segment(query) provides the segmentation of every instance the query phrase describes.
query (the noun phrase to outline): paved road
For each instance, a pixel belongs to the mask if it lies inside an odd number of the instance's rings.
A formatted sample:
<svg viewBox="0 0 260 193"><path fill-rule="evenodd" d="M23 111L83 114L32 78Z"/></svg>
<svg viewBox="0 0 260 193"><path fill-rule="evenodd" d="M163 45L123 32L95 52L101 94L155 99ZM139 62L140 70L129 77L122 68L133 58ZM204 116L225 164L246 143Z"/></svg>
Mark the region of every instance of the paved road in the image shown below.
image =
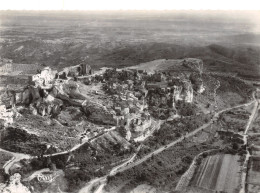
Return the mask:
<svg viewBox="0 0 260 193"><path fill-rule="evenodd" d="M204 152L202 152L194 158L192 164L191 163L190 167L181 178L178 183L175 189L180 191L184 189L183 188L187 186L188 181L187 180L189 176L192 171L191 171L193 166L194 166L196 162L196 158ZM247 142L246 139L248 130L250 127L255 116L258 105L257 101L255 99L255 103L253 109L249 118L243 134L239 134L244 140L244 144L248 143ZM250 155L248 151L246 160L247 159L249 158L248 155ZM242 184L245 184L245 181L242 180ZM244 193L244 191L239 192L242 193ZM210 151L212 150L208 150L205 152ZM245 174L243 175L246 175L246 173L244 172Z"/></svg>
<svg viewBox="0 0 260 193"><path fill-rule="evenodd" d="M250 116L244 132L243 135L244 146L245 145L247 145L247 139L248 135L247 134L250 127L252 123L256 116L256 114L258 107L259 103L258 100L255 99L255 102L254 107ZM248 161L250 157L250 153L247 148L246 152L247 151L246 157L244 163L243 162L243 167L241 181L241 186L242 186L239 193L244 193L246 192L245 188L246 182L247 169L248 165Z"/></svg>
<svg viewBox="0 0 260 193"><path fill-rule="evenodd" d="M255 102L253 101L248 103L240 105L239 105L222 110L216 113L215 114L213 119L212 119L207 123L198 128L184 136L172 142L166 146L163 146L156 150L155 150L149 154L144 156L144 157L129 165L119 170L118 172L121 172L131 168L138 165L142 163L153 156L154 155L158 154L167 149L177 144L178 143L182 142L185 138L188 138L196 134L200 131L206 128L212 124L214 120L214 118L216 119L220 114L226 111L232 110L233 109L250 105Z"/></svg>
<svg viewBox="0 0 260 193"><path fill-rule="evenodd" d="M142 163L153 156L154 155L158 154L167 149L181 142L186 138L188 138L194 135L203 129L207 128L209 125L213 123L214 119L218 118L219 115L224 112L227 111L237 108L248 106L255 102L256 101L253 101L248 103L239 105L225 109L222 110L216 113L215 114L213 118L207 123L189 133L183 137L180 138L165 146L163 146L140 159L134 162L133 161L136 156L137 153L132 156L129 160L120 165L113 168L108 175L104 176L100 178L97 178L87 183L85 187L80 190L79 193L92 193L90 192L98 193L102 193L103 189L106 184L106 182L107 176L111 176L124 171L132 168ZM93 187L97 187L96 188L93 192ZM139 148L137 152L140 150L141 146L139 146Z"/></svg>
<svg viewBox="0 0 260 193"><path fill-rule="evenodd" d="M132 163L140 149L141 149L141 145L137 148L137 152L131 157L126 161L123 163L119 165L114 167L108 174L102 177L94 179L87 183L86 184L79 192L80 193L88 193L92 192L97 193L102 193L103 191L103 189L107 182L107 178L108 176L112 176L118 173L119 169L126 166L130 163ZM95 189L94 191L92 190Z"/></svg>
<svg viewBox="0 0 260 193"><path fill-rule="evenodd" d="M36 158L36 156L32 156L28 154L19 153L13 152L6 150L0 148L0 151L6 152L12 154L13 156L13 158L4 164L3 169L4 167L5 173L9 174L9 170L14 163L17 162L18 162L23 159L29 159ZM86 143L87 143L101 136L106 133L115 129L117 128L114 126L107 130L101 135L96 136L80 144L77 144L69 150L61 152L50 154L45 154L44 157L54 156L59 155L67 154L68 153L76 150Z"/></svg>
<svg viewBox="0 0 260 193"><path fill-rule="evenodd" d="M112 127L101 134L87 140L79 144L77 144L69 150L68 150L61 152L50 154L45 154L44 157L53 156L66 154L74 151L78 149L85 144L90 142L98 138L108 132L116 129L116 126L114 126Z"/></svg>
<svg viewBox="0 0 260 193"><path fill-rule="evenodd" d="M30 159L31 157L30 155L21 153L16 153L5 150L0 148L0 151L8 153L13 155L13 158L5 163L3 167L5 171L6 174L9 174L9 170L10 168L14 163L19 161L23 159Z"/></svg>
<svg viewBox="0 0 260 193"><path fill-rule="evenodd" d="M109 175L114 175L119 172L122 172L129 169L142 163L154 155L158 154L167 149L171 147L184 140L184 136L172 142L166 146L163 146L140 159L135 162L132 162L133 160L136 156L136 154L129 160L125 162L119 166L116 167L111 170L112 173L109 173ZM185 138L191 137L203 129L207 128L213 122L214 118L216 118L222 113L226 111L228 111L232 109L250 105L256 101L253 101L248 103L239 105L222 110L216 113L215 114L213 119L209 122L191 132L186 135L185 134ZM10 168L14 163L19 161L23 159L29 159L34 157L27 154L23 154L19 153L11 152L0 148L0 151L4 151L12 154L14 157L4 165L5 172L8 174ZM60 155L68 153L72 151L74 151L86 143L90 141L88 140L83 143L75 145L72 149L65 151L57 153L52 154L44 155L45 157L50 156ZM99 179L98 182L103 182L101 181L107 182L103 180L106 179L107 175ZM112 128L107 131L107 132L112 130L116 128L117 127L112 127ZM97 136L89 140L93 140L100 136ZM93 181L92 184L96 183L97 182ZM249 127L249 125L246 131L246 133Z"/></svg>

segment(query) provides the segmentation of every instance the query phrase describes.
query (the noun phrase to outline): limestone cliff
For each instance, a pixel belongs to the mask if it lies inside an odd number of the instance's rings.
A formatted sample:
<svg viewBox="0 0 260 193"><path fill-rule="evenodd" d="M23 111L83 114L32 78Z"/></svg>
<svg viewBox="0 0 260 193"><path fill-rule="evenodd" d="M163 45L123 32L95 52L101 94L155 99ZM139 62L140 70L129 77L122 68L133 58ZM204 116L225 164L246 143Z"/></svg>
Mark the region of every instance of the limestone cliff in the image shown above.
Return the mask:
<svg viewBox="0 0 260 193"><path fill-rule="evenodd" d="M182 100L181 95L181 94L183 87L181 86L174 86L173 97L174 101L176 102L180 100Z"/></svg>
<svg viewBox="0 0 260 193"><path fill-rule="evenodd" d="M0 193L30 193L29 189L21 183L21 175L19 173L15 173L15 174L11 176L8 183L6 184L0 184Z"/></svg>
<svg viewBox="0 0 260 193"><path fill-rule="evenodd" d="M41 72L42 73L37 74L32 77L32 81L34 82L36 86L40 86L42 88L48 88L52 87L53 82L57 74L57 71L55 70L51 70L51 68L49 67L44 68Z"/></svg>
<svg viewBox="0 0 260 193"><path fill-rule="evenodd" d="M180 86L176 86L175 84L174 88L172 98L173 96L173 101L175 102L180 101L184 101L188 103L194 102L193 101L193 89L192 85L189 81L185 80L183 82L182 80L182 85Z"/></svg>
<svg viewBox="0 0 260 193"><path fill-rule="evenodd" d="M203 71L203 61L201 59L193 58L185 58L183 61L183 66L185 66L191 69L200 73L200 75Z"/></svg>
<svg viewBox="0 0 260 193"><path fill-rule="evenodd" d="M189 103L193 102L193 91L192 84L190 82L186 81L184 83L184 94L183 98L185 102Z"/></svg>
<svg viewBox="0 0 260 193"><path fill-rule="evenodd" d="M8 125L8 124L12 124L13 122L14 112L11 110L7 110L5 106L6 105L0 105L0 119L3 119L5 124Z"/></svg>

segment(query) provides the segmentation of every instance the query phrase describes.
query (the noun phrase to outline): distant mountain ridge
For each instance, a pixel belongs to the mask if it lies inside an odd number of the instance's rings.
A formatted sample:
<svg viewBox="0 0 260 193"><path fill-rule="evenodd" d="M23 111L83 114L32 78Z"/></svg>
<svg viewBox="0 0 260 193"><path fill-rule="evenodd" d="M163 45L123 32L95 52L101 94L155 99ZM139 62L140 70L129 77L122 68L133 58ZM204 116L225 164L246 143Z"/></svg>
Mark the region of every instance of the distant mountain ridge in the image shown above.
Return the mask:
<svg viewBox="0 0 260 193"><path fill-rule="evenodd" d="M0 48L0 57L5 58L12 59L14 63L39 64L45 66L49 66L60 69L66 66L70 66L85 62L97 69L104 66L109 67L116 67L118 68L137 65L143 63L159 59L172 59L195 58L202 59L205 65L204 67L207 71L218 72L225 72L236 73L242 77L253 78L260 79L260 70L259 66L260 62L260 48L251 46L224 46L216 44L212 44L207 46L194 46L178 45L167 43L147 43L116 45L101 45L90 46L85 43L70 42L56 43L50 43L39 40L27 40L10 44L5 42Z"/></svg>

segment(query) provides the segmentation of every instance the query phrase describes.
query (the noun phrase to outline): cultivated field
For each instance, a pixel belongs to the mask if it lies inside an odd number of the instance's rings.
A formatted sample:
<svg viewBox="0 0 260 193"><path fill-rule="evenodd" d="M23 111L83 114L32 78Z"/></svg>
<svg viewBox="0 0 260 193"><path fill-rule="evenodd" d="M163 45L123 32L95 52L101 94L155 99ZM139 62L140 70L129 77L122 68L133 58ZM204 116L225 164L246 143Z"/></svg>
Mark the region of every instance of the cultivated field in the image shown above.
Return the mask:
<svg viewBox="0 0 260 193"><path fill-rule="evenodd" d="M248 141L251 146L252 151L252 155L256 156L260 156L260 115L259 117L260 113L260 109L259 108L256 114L254 122L253 120L252 126L249 130L248 132L249 136L249 140Z"/></svg>
<svg viewBox="0 0 260 193"><path fill-rule="evenodd" d="M228 193L237 193L238 191L240 179L240 171L241 167L239 162L240 156L236 155L224 154L217 154L219 155L210 156L203 160L199 167L197 172L192 182L191 181L191 186L199 187L200 188L207 189L210 191L214 190L219 191L224 191Z"/></svg>
<svg viewBox="0 0 260 193"><path fill-rule="evenodd" d="M260 180L259 182L260 176L260 157L251 157L249 163L249 167L247 180L248 188L248 193L251 193L260 192Z"/></svg>

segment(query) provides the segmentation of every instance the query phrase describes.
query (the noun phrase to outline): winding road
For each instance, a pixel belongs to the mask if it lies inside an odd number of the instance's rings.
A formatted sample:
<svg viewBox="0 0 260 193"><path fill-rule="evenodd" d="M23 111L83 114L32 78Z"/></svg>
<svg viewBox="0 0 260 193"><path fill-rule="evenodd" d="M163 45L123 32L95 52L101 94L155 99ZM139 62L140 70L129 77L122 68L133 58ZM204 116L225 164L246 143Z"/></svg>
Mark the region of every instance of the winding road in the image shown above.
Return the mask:
<svg viewBox="0 0 260 193"><path fill-rule="evenodd" d="M248 134L247 134L253 121L255 118L257 110L259 105L259 101L255 99L255 102L254 107L250 116L244 132L243 135L243 137L244 145L248 146L247 145L247 140ZM243 167L241 181L241 188L239 193L244 193L246 192L245 187L246 183L246 179L248 163L250 157L250 153L247 148L246 152L247 150L247 152L244 163L243 162Z"/></svg>
<svg viewBox="0 0 260 193"><path fill-rule="evenodd" d="M6 174L9 174L9 170L14 163L19 161L23 159L29 159L33 157L27 154L19 153L17 153L8 151L0 148L0 151L8 153L13 155L12 159L6 162L3 167L5 171Z"/></svg>
<svg viewBox="0 0 260 193"><path fill-rule="evenodd" d="M77 144L69 150L68 150L61 152L50 154L45 154L44 157L55 156L59 155L63 155L69 153L78 149L85 144L90 142L98 138L108 132L116 129L116 126L114 126L109 129L105 130L105 132L101 133L103 134L97 135L89 139L84 141L84 142Z"/></svg>
<svg viewBox="0 0 260 193"><path fill-rule="evenodd" d="M6 174L9 174L9 170L14 163L17 162L18 162L23 159L29 159L36 158L36 156L32 156L28 154L19 153L13 152L0 148L0 151L12 154L13 156L13 158L5 163L3 167L4 169ZM101 135L98 135L94 137L89 139L82 143L78 144L77 144L69 150L68 150L61 152L50 154L46 154L42 156L46 157L52 156L63 155L69 153L78 149L85 144L92 141L92 140L96 139L101 136ZM116 127L115 126L108 129L107 128L106 132L102 133L102 135L106 133L108 132L116 129Z"/></svg>
<svg viewBox="0 0 260 193"><path fill-rule="evenodd" d="M140 145L137 149L136 153L125 162L115 167L106 175L102 177L94 179L87 183L79 192L80 193L87 193L92 192L93 188L95 193L102 193L103 191L103 189L107 182L107 178L108 176L112 176L116 174L121 170L119 169L125 167L129 164L132 163L137 155L137 154L141 148L142 145Z"/></svg>
<svg viewBox="0 0 260 193"><path fill-rule="evenodd" d="M196 134L200 131L206 128L211 124L212 124L215 119L222 113L233 109L241 107L248 106L257 101L255 100L248 103L239 105L225 109L215 113L214 117L207 123L198 128L182 137L172 142L166 146L163 146L156 150L155 150L142 158L134 162L134 160L141 147L142 146L139 146L136 153L129 159L125 162L115 167L106 175L102 177L98 178L95 179L87 183L80 191L80 193L88 193L93 192L93 187L97 186L97 187L94 192L96 193L100 193L103 191L103 187L106 185L107 177L108 176L112 176L120 172L122 172L129 169L134 167L142 163L153 156L154 155L158 154L167 149L181 142L186 138L188 138ZM9 174L9 170L10 168L14 163L19 161L23 159L30 159L34 157L30 155L26 154L11 152L0 148L0 151L7 152L13 155L14 157L4 165L4 169L7 174ZM75 150L79 148L86 143L100 136L95 137L88 140L83 143L75 145L72 149L65 151L57 153L52 154L44 155L45 157L65 154ZM107 131L107 132L115 129L117 127L112 127L112 128ZM245 132L246 133L249 127L250 126L248 126ZM252 118L249 124L250 125L253 118Z"/></svg>
<svg viewBox="0 0 260 193"><path fill-rule="evenodd" d="M163 146L156 150L146 155L142 158L134 162L133 161L137 154L136 152L129 160L128 160L124 163L112 169L109 174L99 178L97 178L87 183L79 192L80 193L102 193L107 181L107 176L112 176L118 173L132 168L142 163L153 156L154 155L158 154L167 149L181 142L186 138L188 138L196 134L200 131L204 129L205 129L212 124L215 119L217 119L220 114L227 111L237 108L248 106L254 103L256 101L255 100L248 103L243 104L228 108L227 108L215 113L214 117L207 123L198 128L182 137L176 140L165 146ZM139 146L139 150L137 152L140 150L141 146Z"/></svg>

